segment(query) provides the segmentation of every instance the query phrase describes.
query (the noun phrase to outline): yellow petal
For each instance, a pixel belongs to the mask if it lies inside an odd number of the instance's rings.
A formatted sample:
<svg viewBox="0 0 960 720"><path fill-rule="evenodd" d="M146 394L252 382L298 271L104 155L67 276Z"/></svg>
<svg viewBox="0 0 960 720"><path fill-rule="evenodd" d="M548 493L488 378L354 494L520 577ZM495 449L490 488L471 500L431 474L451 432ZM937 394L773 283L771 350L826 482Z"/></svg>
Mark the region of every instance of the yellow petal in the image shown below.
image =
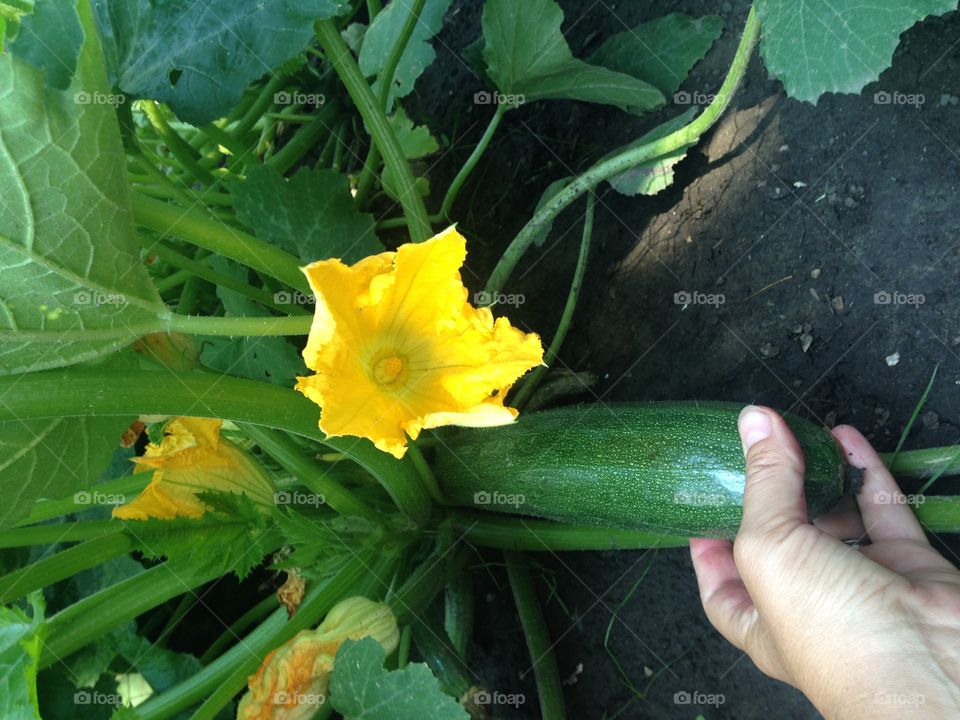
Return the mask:
<svg viewBox="0 0 960 720"><path fill-rule="evenodd" d="M236 445L220 437L221 420L179 417L170 421L164 428L165 435L159 444L149 444L143 457L135 458L138 473L153 468L154 475L149 484L137 498L113 510L112 516L123 519L144 520L149 518L170 519L177 517L197 518L211 509L196 496L203 492L220 492L246 495L265 509L273 503L273 485L256 462Z"/></svg>
<svg viewBox="0 0 960 720"><path fill-rule="evenodd" d="M542 347L538 336L513 328L506 318L494 319L489 309L471 307L459 270L466 256L465 239L452 227L423 243L402 245L395 253L383 253L348 267L337 261L317 262L305 269L317 297L317 310L304 358L316 375L298 379L297 389L321 407L319 426L328 436L351 435L369 438L380 449L402 458L408 438L416 438L423 428L451 424L487 425L511 422L517 413L503 406L503 398L513 383L532 367L542 363Z"/></svg>

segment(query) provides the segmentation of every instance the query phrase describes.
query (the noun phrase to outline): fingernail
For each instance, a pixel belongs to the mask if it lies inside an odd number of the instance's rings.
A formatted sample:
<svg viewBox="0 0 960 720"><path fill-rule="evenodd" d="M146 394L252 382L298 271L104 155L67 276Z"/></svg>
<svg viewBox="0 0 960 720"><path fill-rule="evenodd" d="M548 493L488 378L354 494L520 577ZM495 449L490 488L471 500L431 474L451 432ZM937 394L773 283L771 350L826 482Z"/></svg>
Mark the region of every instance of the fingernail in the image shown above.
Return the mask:
<svg viewBox="0 0 960 720"><path fill-rule="evenodd" d="M758 442L767 438L771 435L772 427L769 416L759 409L753 406L747 406L741 412L738 422L739 430L745 452Z"/></svg>

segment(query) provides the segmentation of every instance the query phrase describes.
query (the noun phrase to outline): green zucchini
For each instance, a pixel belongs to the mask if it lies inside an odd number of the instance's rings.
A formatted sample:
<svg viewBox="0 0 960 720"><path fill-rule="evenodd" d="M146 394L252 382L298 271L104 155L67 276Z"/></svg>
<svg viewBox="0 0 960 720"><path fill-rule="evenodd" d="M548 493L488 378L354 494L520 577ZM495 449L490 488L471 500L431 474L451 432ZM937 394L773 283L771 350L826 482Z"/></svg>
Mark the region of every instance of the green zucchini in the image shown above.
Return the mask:
<svg viewBox="0 0 960 720"><path fill-rule="evenodd" d="M454 504L503 513L528 515L577 524L650 531L693 537L734 538L741 521L745 466L737 426L741 404L714 402L661 402L653 403L574 406L524 415L509 426L479 429L460 429L443 435L437 447L436 473L442 492ZM839 446L827 430L795 415L784 416L798 439L806 459L806 498L811 519L826 511L838 501L844 489L845 465Z"/></svg>

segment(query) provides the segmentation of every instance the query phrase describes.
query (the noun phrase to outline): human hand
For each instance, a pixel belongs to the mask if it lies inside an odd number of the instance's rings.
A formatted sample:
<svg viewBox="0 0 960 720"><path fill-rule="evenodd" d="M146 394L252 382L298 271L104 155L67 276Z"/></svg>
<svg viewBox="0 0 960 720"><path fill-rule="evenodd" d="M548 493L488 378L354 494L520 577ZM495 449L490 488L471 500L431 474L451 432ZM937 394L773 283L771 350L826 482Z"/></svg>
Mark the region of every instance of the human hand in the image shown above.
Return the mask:
<svg viewBox="0 0 960 720"><path fill-rule="evenodd" d="M864 469L864 485L854 508L827 516L816 526L809 524L803 492L804 465L801 449L787 425L774 410L750 406L741 413L739 427L746 457L743 521L735 541L691 539L690 548L704 609L709 620L728 641L747 653L764 673L801 689L828 720L960 717L960 572L931 547L891 474L865 438L854 427L840 426L833 431L851 465ZM870 539L858 552L834 536Z"/></svg>

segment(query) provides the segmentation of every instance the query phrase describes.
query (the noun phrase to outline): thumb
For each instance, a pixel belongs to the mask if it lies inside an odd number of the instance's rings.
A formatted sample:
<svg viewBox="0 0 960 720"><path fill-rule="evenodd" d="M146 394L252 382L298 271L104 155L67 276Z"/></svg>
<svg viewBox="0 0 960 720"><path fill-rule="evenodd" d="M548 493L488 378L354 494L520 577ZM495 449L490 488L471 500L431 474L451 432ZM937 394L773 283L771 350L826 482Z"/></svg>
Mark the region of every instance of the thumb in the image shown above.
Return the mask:
<svg viewBox="0 0 960 720"><path fill-rule="evenodd" d="M808 519L804 493L804 461L801 449L792 432L778 413L766 407L748 406L741 411L738 424L746 459L745 484L743 502L743 514L740 532L762 535L774 540L783 538L797 526L807 524Z"/></svg>

